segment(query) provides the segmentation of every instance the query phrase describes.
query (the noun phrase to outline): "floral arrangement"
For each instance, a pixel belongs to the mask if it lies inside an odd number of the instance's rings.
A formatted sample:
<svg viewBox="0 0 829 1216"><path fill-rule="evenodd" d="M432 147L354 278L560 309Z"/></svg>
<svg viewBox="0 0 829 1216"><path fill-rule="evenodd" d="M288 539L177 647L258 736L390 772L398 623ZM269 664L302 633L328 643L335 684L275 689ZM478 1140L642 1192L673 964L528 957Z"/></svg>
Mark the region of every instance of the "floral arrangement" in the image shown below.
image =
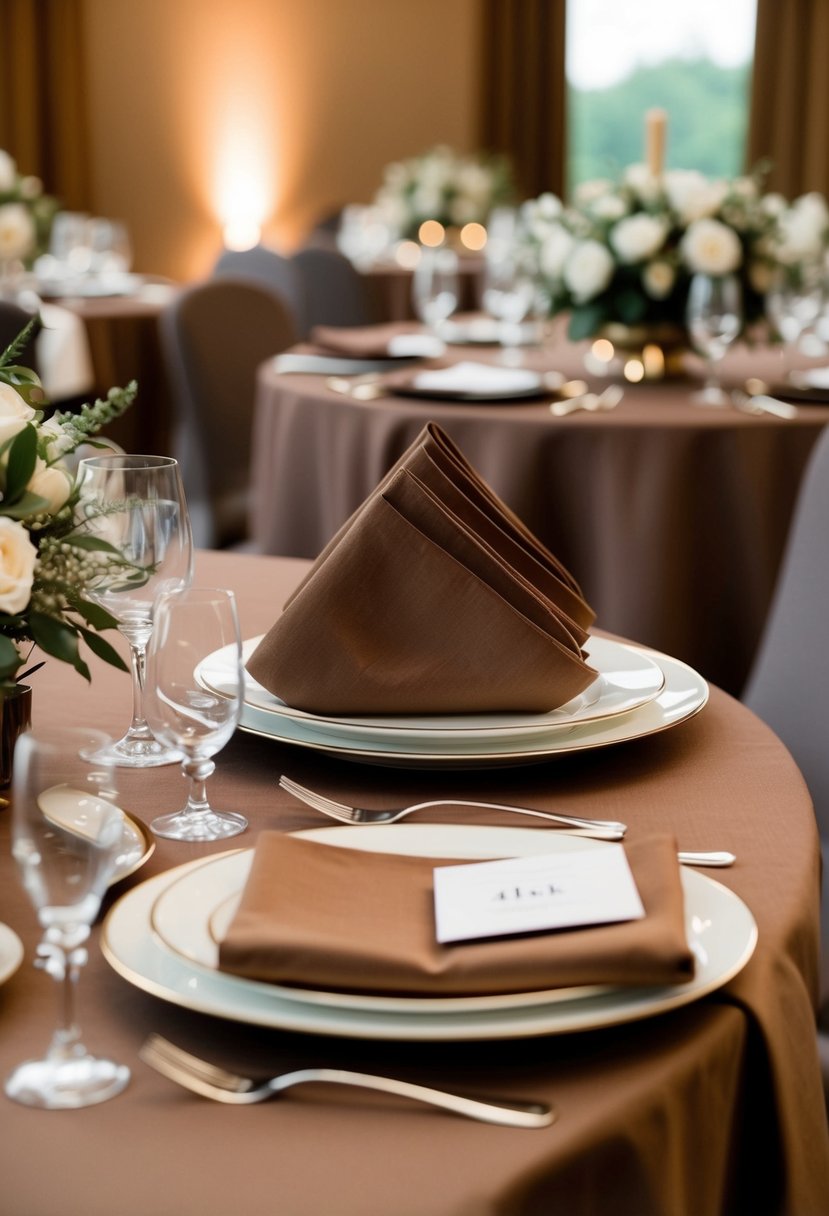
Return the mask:
<svg viewBox="0 0 829 1216"><path fill-rule="evenodd" d="M128 409L138 391L135 384L109 390L106 400L84 405L78 413L56 411L44 421L45 397L35 372L15 362L37 328L36 317L0 356L0 698L41 665L23 671L33 644L52 657L70 663L88 680L90 671L80 652L81 641L109 664L127 671L124 661L99 631L118 627L115 618L84 595L102 562L118 562L128 578L137 572L111 545L86 533L74 510L79 490L64 458L108 423Z"/></svg>
<svg viewBox="0 0 829 1216"><path fill-rule="evenodd" d="M36 257L47 250L52 221L58 208L57 199L43 193L43 187L39 177L20 175L13 157L0 148L0 261L20 261L29 267Z"/></svg>
<svg viewBox="0 0 829 1216"><path fill-rule="evenodd" d="M762 193L762 172L729 180L714 180L692 170L672 170L656 177L645 165L629 166L619 182L599 180L581 184L569 206L550 193L522 205L524 238L549 298L551 314L570 311L569 335L574 341L596 335L610 322L632 327L659 324L685 329L685 309L689 278L695 273L738 275L743 289L744 327L764 318L764 296L780 272L794 280L824 261L829 235L829 209L823 196L810 192L791 203L778 194Z"/></svg>
<svg viewBox="0 0 829 1216"><path fill-rule="evenodd" d="M420 224L427 220L437 220L445 226L462 226L471 222L485 223L493 208L508 202L514 193L511 166L505 157L494 155L461 155L444 146L439 146L420 156L388 165L384 171L382 184L373 201L387 227L399 238L416 237Z"/></svg>

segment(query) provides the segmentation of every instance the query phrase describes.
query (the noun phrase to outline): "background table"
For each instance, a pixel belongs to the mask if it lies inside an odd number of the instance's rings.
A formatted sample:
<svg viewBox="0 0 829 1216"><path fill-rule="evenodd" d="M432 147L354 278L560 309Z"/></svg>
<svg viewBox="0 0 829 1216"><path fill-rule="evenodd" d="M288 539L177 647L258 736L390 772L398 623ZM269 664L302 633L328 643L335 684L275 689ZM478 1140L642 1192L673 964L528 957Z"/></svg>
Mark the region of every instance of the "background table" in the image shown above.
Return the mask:
<svg viewBox="0 0 829 1216"><path fill-rule="evenodd" d="M363 403L329 391L322 376L279 374L267 363L260 371L254 431L252 535L263 552L313 558L431 418L440 424L501 496L575 574L604 627L680 657L733 694L741 690L767 613L801 475L816 437L829 420L829 407L803 406L794 421L695 406L689 397L700 382L688 378L626 386L623 401L613 413L575 413L561 419L551 416L545 400L529 403L470 404L388 397ZM583 376L583 348L557 339L543 350L526 354L528 364ZM726 373L731 383L743 383L747 375L776 375L780 356L742 350L730 360ZM452 348L451 359L498 359L492 349Z"/></svg>
<svg viewBox="0 0 829 1216"><path fill-rule="evenodd" d="M277 788L283 770L302 782L375 806L443 793L501 799L627 820L632 838L648 831L674 831L681 848L733 848L739 864L715 875L748 903L759 924L759 945L747 968L727 988L690 1007L638 1024L573 1035L493 1043L401 1044L314 1038L236 1024L174 1007L127 984L98 955L96 933L80 988L80 1019L88 1045L126 1061L134 1071L128 1091L109 1103L75 1112L42 1112L13 1105L1 1095L0 1175L5 1208L17 1216L177 1216L181 1214L267 1216L508 1216L560 1212L572 1216L719 1216L723 1213L814 1215L829 1209L829 1151L814 1039L812 999L816 983L818 849L809 798L790 757L776 738L745 709L714 688L709 705L695 719L652 739L528 768L440 774L362 767L240 733L221 755L211 789L216 805L245 812L252 830L232 843L250 847L258 830L320 826L322 819ZM263 1107L224 1108L186 1093L138 1062L137 1049L152 1030L231 1067L262 1071L315 1061L389 1073L474 1092L496 1091L554 1101L560 1118L551 1128L533 1132L486 1126L376 1095L310 1088ZM44 1048L54 1022L55 983L30 965L38 931L8 854L9 813L0 811L0 918L24 936L28 958L0 991L0 1075ZM96 722L114 731L127 723L130 705L129 677L96 663L91 689L72 671L52 661L34 678L37 723ZM214 553L198 555L198 581L235 587L246 637L264 630L306 563ZM145 820L180 803L185 784L175 767L122 775L123 805ZM227 847L159 841L153 858L128 883Z"/></svg>

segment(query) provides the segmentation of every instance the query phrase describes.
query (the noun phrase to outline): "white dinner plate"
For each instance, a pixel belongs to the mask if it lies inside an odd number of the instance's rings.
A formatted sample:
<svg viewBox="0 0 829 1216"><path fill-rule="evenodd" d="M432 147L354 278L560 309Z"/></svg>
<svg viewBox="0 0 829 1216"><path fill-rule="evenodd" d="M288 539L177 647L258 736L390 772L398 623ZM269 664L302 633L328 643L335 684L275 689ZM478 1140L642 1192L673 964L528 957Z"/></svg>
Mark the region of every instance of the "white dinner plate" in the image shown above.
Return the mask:
<svg viewBox="0 0 829 1216"><path fill-rule="evenodd" d="M247 704L243 705L240 728L245 731L279 741L361 762L396 767L453 768L475 768L534 763L583 750L599 748L645 737L668 729L698 713L708 701L708 684L695 670L678 660L646 651L657 659L665 675L665 684L660 694L646 704L626 714L563 729L555 729L520 738L446 739L438 747L431 739L420 740L411 734L399 742L393 739L361 739L342 733L322 733L309 723L283 717Z"/></svg>
<svg viewBox="0 0 829 1216"><path fill-rule="evenodd" d="M0 984L4 983L17 971L24 957L24 947L18 935L7 925L0 923Z"/></svg>
<svg viewBox="0 0 829 1216"><path fill-rule="evenodd" d="M587 689L561 707L544 713L493 713L442 715L331 716L293 709L246 673L244 700L248 706L312 727L317 732L338 738L352 737L366 741L391 740L396 745L409 738L435 747L452 746L459 740L511 740L603 720L632 711L656 698L665 686L664 670L649 652L609 639L591 635L584 647L591 665L599 674ZM198 679L221 694L226 686L226 674L232 665L232 648L225 648L208 657L198 668ZM243 642L243 656L245 664L261 640L261 636Z"/></svg>
<svg viewBox="0 0 829 1216"><path fill-rule="evenodd" d="M434 369L419 372L402 382L390 386L393 392L400 395L430 399L477 402L521 400L542 396L549 390L542 374L526 368L507 368L492 364L463 361L446 368Z"/></svg>
<svg viewBox="0 0 829 1216"><path fill-rule="evenodd" d="M456 997L447 1011L427 1009L419 1001L415 1009L355 1007L353 995L328 993L329 1003L287 998L276 986L252 982L185 959L166 946L151 929L153 911L164 892L188 874L206 867L202 859L153 877L125 894L111 909L102 928L101 943L106 958L118 973L141 989L176 1005L250 1024L344 1037L418 1041L517 1038L595 1029L650 1017L694 1002L728 982L749 960L756 944L757 927L747 907L731 890L695 871L682 870L688 939L696 959L696 975L689 983L646 988L610 988L582 990L571 999L534 1003L535 994L516 994L510 1007L459 1009ZM391 828L324 828L300 834L327 844L429 856L475 858L550 851L551 832L539 829L486 828L463 825L397 825ZM203 916L209 919L217 887L208 882ZM222 854L204 873L222 873L215 863L238 854ZM579 840L578 844L602 848L602 842Z"/></svg>
<svg viewBox="0 0 829 1216"><path fill-rule="evenodd" d="M109 885L112 886L134 872L146 862L155 848L155 840L147 827L141 821L124 811L124 823L122 841L112 878Z"/></svg>

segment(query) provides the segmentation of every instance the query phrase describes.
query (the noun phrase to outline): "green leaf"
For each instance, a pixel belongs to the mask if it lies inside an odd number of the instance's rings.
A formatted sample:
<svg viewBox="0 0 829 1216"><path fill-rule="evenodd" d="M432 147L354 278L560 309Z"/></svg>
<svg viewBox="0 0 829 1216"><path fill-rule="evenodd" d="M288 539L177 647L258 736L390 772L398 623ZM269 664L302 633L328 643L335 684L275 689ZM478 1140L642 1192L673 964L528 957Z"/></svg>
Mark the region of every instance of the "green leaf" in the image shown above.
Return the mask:
<svg viewBox="0 0 829 1216"><path fill-rule="evenodd" d="M19 520L25 519L48 510L49 506L49 500L26 490L15 502L0 502L0 515Z"/></svg>
<svg viewBox="0 0 829 1216"><path fill-rule="evenodd" d="M10 639L0 635L0 679L4 679L9 676L14 674L21 665L21 657L19 652Z"/></svg>
<svg viewBox="0 0 829 1216"><path fill-rule="evenodd" d="M78 632L76 628L54 618L40 613L31 613L30 624L32 638L41 649L58 660L69 663L89 682L92 678L88 667L79 654Z"/></svg>
<svg viewBox="0 0 829 1216"><path fill-rule="evenodd" d="M647 300L641 293L634 290L618 292L615 297L616 311L619 320L628 325L633 325L643 320L648 308Z"/></svg>
<svg viewBox="0 0 829 1216"><path fill-rule="evenodd" d="M0 356L0 367L4 368L13 363L24 351L30 340L39 330L41 326L41 320L39 315L35 315L18 334L14 340L5 348Z"/></svg>
<svg viewBox="0 0 829 1216"><path fill-rule="evenodd" d="M593 336L607 319L607 309L604 303L591 302L585 305L577 306L572 309L568 330L568 337L573 341L578 341Z"/></svg>
<svg viewBox="0 0 829 1216"><path fill-rule="evenodd" d="M72 595L68 597L73 607L87 622L94 630L113 629L118 628L118 622L116 618L100 605L91 602L78 595Z"/></svg>
<svg viewBox="0 0 829 1216"><path fill-rule="evenodd" d="M25 490L34 472L37 454L37 432L34 426L27 424L14 438L9 450L6 478L5 497L6 501L15 502Z"/></svg>
<svg viewBox="0 0 829 1216"><path fill-rule="evenodd" d="M64 539L66 543L70 543L73 547L89 551L97 551L110 553L116 556L121 556L120 550L105 540L87 534L77 533L69 533Z"/></svg>
<svg viewBox="0 0 829 1216"><path fill-rule="evenodd" d="M108 641L91 630L79 627L80 632L89 648L100 658L118 669L127 672L129 668L120 655Z"/></svg>

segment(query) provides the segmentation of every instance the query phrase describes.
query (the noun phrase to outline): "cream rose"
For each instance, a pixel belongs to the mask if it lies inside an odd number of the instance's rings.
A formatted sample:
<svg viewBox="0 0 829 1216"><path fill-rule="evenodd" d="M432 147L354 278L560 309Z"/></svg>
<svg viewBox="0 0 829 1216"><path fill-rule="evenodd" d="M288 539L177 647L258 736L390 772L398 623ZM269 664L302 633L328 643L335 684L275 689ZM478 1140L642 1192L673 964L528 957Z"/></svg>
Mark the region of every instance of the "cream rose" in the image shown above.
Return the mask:
<svg viewBox="0 0 829 1216"><path fill-rule="evenodd" d="M14 189L17 174L15 160L5 151L0 149L0 192L5 193L10 193Z"/></svg>
<svg viewBox="0 0 829 1216"><path fill-rule="evenodd" d="M0 206L0 257L11 259L25 258L33 249L35 241L35 229L33 220L27 208L19 203L8 203Z"/></svg>
<svg viewBox="0 0 829 1216"><path fill-rule="evenodd" d="M614 269L614 263L612 255L606 246L594 240L588 240L577 243L563 267L563 278L576 303L583 303L601 293L611 281Z"/></svg>
<svg viewBox="0 0 829 1216"><path fill-rule="evenodd" d="M553 223L548 229L540 249L539 262L542 271L548 278L559 279L562 274L564 264L574 245L574 239L567 230L559 224Z"/></svg>
<svg viewBox="0 0 829 1216"><path fill-rule="evenodd" d="M665 174L665 190L671 205L678 215L682 223L689 224L699 219L713 216L723 202L728 192L728 184L722 181L710 181L702 174L695 170L674 170Z"/></svg>
<svg viewBox="0 0 829 1216"><path fill-rule="evenodd" d="M680 247L682 255L691 272L718 275L730 273L738 268L742 260L742 248L739 238L733 230L716 219L705 218L696 221L690 225L683 238Z"/></svg>
<svg viewBox="0 0 829 1216"><path fill-rule="evenodd" d="M642 276L643 287L649 297L660 300L666 298L670 293L675 283L676 277L675 268L668 262L660 258L651 262L643 269Z"/></svg>
<svg viewBox="0 0 829 1216"><path fill-rule="evenodd" d="M667 222L662 218L643 213L639 213L622 219L610 232L610 243L621 261L627 263L636 263L653 257L662 247L668 232Z"/></svg>
<svg viewBox="0 0 829 1216"><path fill-rule="evenodd" d="M23 429L25 425L35 417L35 410L30 407L12 386L0 383L0 445Z"/></svg>
<svg viewBox="0 0 829 1216"><path fill-rule="evenodd" d="M66 468L58 464L49 466L39 458L36 462L36 467L27 487L31 492L47 500L49 504L48 511L53 514L60 510L67 502L73 486L72 476Z"/></svg>
<svg viewBox="0 0 829 1216"><path fill-rule="evenodd" d="M29 603L34 574L37 551L23 525L4 516L0 516L0 611L13 614L23 611Z"/></svg>

